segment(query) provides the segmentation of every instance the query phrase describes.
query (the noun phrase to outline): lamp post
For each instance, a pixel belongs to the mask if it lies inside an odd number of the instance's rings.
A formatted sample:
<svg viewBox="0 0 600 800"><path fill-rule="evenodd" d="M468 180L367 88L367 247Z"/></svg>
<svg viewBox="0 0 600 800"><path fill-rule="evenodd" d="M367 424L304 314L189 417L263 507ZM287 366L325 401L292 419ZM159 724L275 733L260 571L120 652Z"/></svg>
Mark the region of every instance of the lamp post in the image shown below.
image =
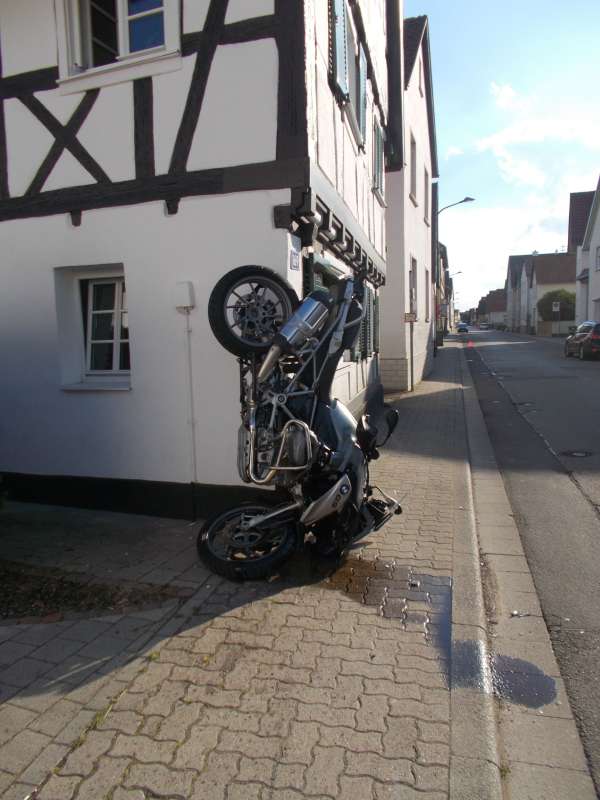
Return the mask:
<svg viewBox="0 0 600 800"><path fill-rule="evenodd" d="M448 208L464 203L468 202L472 202L476 199L471 197L467 196L461 200L443 207L437 211L438 217L440 213Z"/></svg>
<svg viewBox="0 0 600 800"><path fill-rule="evenodd" d="M448 208L461 204L475 201L475 198L466 195L462 200L446 205L437 211L436 218L439 217L440 213ZM434 342L434 358L437 353L437 349L438 345L437 338L438 333L437 329L438 321L438 308L437 297L436 299L436 314L435 319ZM440 344L443 344L443 333L442 331L440 342ZM453 275L461 274L461 270ZM412 349L411 351L411 363L412 361ZM436 231L436 239L437 237L437 229ZM438 257L436 253L436 261ZM436 244L436 250L437 248L437 242Z"/></svg>

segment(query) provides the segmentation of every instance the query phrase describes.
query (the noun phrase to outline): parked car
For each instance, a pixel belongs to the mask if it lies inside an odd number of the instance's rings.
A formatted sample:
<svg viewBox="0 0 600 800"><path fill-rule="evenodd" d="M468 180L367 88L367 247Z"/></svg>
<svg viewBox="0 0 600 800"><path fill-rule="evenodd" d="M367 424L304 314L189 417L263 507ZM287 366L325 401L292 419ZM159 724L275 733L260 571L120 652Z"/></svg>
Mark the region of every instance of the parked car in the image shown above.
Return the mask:
<svg viewBox="0 0 600 800"><path fill-rule="evenodd" d="M462 322L458 324L457 328L457 332L460 333L468 333L469 329L467 324L463 322Z"/></svg>
<svg viewBox="0 0 600 800"><path fill-rule="evenodd" d="M565 357L569 357L575 355L582 360L593 357L596 358L600 355L600 322L594 321L585 321L579 325L574 333L565 339L564 352Z"/></svg>
<svg viewBox="0 0 600 800"><path fill-rule="evenodd" d="M489 328L489 324L486 322L480 322L479 325L479 329L482 330L488 330Z"/></svg>

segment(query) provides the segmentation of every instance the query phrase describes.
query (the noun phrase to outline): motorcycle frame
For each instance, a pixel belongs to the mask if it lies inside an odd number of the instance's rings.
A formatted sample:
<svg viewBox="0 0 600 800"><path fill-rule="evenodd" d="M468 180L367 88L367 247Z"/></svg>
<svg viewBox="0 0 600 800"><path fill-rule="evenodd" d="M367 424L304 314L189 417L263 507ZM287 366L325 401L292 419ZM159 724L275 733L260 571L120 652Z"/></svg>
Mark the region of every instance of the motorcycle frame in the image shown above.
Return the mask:
<svg viewBox="0 0 600 800"><path fill-rule="evenodd" d="M330 357L340 349L344 334L348 329L360 326L365 316L364 306L360 318L348 323L347 319L355 288L355 278L348 278L346 282L343 298L333 319L319 338L308 340L295 356L301 366L282 390L277 392L269 391L266 401L259 398L258 376L259 365L255 355L250 361L240 358L240 400L247 413L249 436L249 452L247 473L252 483L259 485L269 485L279 472L296 472L300 474L308 469L312 462L312 446L311 433L318 405L318 394L319 382ZM257 427L256 419L259 407L272 406L268 428L273 431L279 410L289 417L278 436L281 440L275 461L266 474L261 477L256 473L255 462ZM307 459L305 465L289 467L281 465L288 431L294 426L300 426L305 433L307 448ZM256 527L307 505L303 499L299 499L267 514L257 515L244 523L244 527ZM313 396L309 423L295 416L287 406L287 399ZM310 388L296 391L300 376L308 372L312 368L312 380ZM317 360L321 349L328 345L320 367ZM345 503L336 503L335 510L339 512ZM320 518L330 513L324 504L324 512ZM245 380L249 373L251 377L250 387ZM242 411L243 419L246 412Z"/></svg>

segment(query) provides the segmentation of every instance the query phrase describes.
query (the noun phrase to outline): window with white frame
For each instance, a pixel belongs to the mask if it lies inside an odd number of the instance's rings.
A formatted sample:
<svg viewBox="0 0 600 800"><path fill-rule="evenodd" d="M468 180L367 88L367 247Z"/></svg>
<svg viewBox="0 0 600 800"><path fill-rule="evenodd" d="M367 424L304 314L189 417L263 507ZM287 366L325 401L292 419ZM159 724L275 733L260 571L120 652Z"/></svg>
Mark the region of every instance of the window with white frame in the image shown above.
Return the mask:
<svg viewBox="0 0 600 800"><path fill-rule="evenodd" d="M416 141L413 135L411 133L410 140L410 196L414 203L417 203L416 195L417 193L417 156Z"/></svg>
<svg viewBox="0 0 600 800"><path fill-rule="evenodd" d="M597 271L600 270L600 246L597 246L596 249L595 268Z"/></svg>
<svg viewBox="0 0 600 800"><path fill-rule="evenodd" d="M424 168L424 196L423 194L424 202L424 218L425 222L429 223L430 207L430 183L429 174L427 168Z"/></svg>
<svg viewBox="0 0 600 800"><path fill-rule="evenodd" d="M384 141L382 129L377 120L374 123L373 156L373 189L380 200L383 200L384 192Z"/></svg>
<svg viewBox="0 0 600 800"><path fill-rule="evenodd" d="M104 375L121 375L130 373L129 333L126 290L124 278L116 277L80 281L85 347L85 368L87 376Z"/></svg>
<svg viewBox="0 0 600 800"><path fill-rule="evenodd" d="M353 134L359 147L364 147L366 136L367 92L367 80L368 66L366 53L363 45L359 40L353 23L352 16L347 0L330 0L330 56L329 75L331 84L343 108Z"/></svg>
<svg viewBox="0 0 600 800"><path fill-rule="evenodd" d="M429 270L425 270L425 298L426 302L425 315L426 321L429 321L430 317L430 295L431 291L430 278L430 274Z"/></svg>
<svg viewBox="0 0 600 800"><path fill-rule="evenodd" d="M84 74L88 78L138 66L131 78L163 70L148 70L148 63L174 55L179 55L180 38L179 21L179 0L55 0L59 35L59 62L60 82L81 79ZM140 72L141 64L146 64L146 69ZM89 88L87 83L83 88Z"/></svg>
<svg viewBox="0 0 600 800"><path fill-rule="evenodd" d="M413 257L411 257L411 268L409 274L409 311L417 316L418 313L417 281L417 260Z"/></svg>

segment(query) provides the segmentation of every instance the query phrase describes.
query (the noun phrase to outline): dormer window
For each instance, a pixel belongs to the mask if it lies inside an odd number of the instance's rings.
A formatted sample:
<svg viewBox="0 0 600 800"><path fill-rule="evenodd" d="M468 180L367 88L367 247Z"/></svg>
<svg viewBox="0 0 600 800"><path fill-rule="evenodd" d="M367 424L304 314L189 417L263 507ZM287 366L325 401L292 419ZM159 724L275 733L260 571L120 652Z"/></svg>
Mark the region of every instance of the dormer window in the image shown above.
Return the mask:
<svg viewBox="0 0 600 800"><path fill-rule="evenodd" d="M56 4L59 36L59 66L61 86L69 91L79 91L174 69L180 64L168 65L164 63L179 57L179 0L55 0Z"/></svg>

